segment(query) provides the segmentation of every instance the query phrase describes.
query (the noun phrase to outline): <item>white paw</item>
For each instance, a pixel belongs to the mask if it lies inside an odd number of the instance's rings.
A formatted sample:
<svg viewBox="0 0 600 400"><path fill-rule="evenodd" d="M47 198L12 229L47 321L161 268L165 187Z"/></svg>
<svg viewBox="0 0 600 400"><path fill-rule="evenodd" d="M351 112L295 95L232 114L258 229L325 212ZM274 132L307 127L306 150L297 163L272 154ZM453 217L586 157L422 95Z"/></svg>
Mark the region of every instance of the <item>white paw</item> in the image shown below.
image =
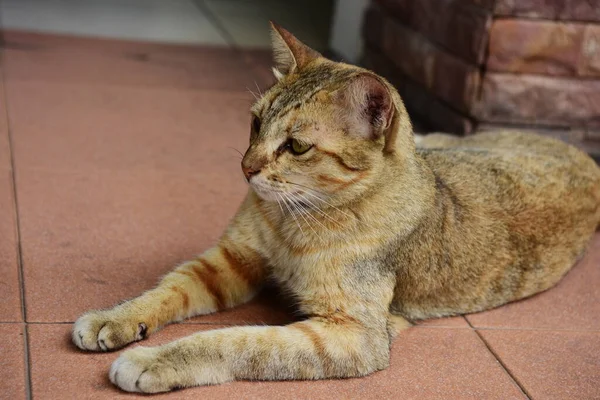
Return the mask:
<svg viewBox="0 0 600 400"><path fill-rule="evenodd" d="M123 390L130 392L153 393L164 392L169 391L178 387L177 382L178 380L177 371L171 367L164 357L160 357L160 347L153 348L140 346L124 352L113 363L110 370L109 375L111 382Z"/></svg>
<svg viewBox="0 0 600 400"><path fill-rule="evenodd" d="M113 350L124 346L132 342L145 338L147 331L147 327L145 323L126 318L120 313L109 310L107 311L91 311L81 316L74 324L72 334L72 339L75 345L81 349L93 351L104 351Z"/></svg>

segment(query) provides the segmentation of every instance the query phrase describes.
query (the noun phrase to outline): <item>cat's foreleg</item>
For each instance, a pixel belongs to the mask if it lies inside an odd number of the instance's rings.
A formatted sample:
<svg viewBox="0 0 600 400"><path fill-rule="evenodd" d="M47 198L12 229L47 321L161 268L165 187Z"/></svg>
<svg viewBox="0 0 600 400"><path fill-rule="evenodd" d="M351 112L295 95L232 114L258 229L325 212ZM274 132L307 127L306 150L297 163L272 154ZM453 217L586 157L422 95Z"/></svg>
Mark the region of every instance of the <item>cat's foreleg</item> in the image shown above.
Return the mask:
<svg viewBox="0 0 600 400"><path fill-rule="evenodd" d="M118 305L111 309L86 312L75 322L72 333L73 342L82 350L103 351L116 349L143 338L165 325L191 316L210 313L243 303L251 299L261 286L265 275L265 265L260 255L252 249L250 241L244 240L250 236L231 228L217 246L207 251L195 260L184 263L163 278L157 287L144 293L138 297Z"/></svg>
<svg viewBox="0 0 600 400"><path fill-rule="evenodd" d="M389 363L390 339L384 316L373 326L368 327L355 320L336 316L331 319L312 319L281 327L275 326L234 327L195 334L159 347L138 347L124 352L113 364L110 371L110 380L125 391L152 393L163 392L178 388L221 383L234 380L283 380L339 378L363 376L387 367Z"/></svg>

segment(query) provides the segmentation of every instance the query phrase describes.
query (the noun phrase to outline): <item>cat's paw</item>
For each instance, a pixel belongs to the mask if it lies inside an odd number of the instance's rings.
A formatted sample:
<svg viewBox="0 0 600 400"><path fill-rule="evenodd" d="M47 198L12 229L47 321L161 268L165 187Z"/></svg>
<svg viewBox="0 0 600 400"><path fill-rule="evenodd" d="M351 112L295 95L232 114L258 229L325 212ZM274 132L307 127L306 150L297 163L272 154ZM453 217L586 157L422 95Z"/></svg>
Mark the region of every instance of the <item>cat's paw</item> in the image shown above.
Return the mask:
<svg viewBox="0 0 600 400"><path fill-rule="evenodd" d="M160 348L144 347L140 346L126 351L113 362L109 374L110 381L123 390L130 392L153 393L164 392L172 390L179 387L177 370L170 366L166 358L160 356Z"/></svg>
<svg viewBox="0 0 600 400"><path fill-rule="evenodd" d="M82 315L74 324L72 334L72 339L75 345L81 349L92 351L105 351L114 350L124 346L132 342L140 340L146 337L147 331L147 327L145 323L134 320L112 310L106 311L91 311Z"/></svg>

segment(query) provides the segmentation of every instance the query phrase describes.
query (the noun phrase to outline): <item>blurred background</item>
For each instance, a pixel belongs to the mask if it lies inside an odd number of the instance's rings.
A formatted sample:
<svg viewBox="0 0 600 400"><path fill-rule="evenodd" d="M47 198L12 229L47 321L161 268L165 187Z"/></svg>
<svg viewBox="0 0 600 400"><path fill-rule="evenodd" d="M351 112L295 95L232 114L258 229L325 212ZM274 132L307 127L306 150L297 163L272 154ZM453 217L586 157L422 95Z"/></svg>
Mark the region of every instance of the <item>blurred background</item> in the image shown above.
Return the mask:
<svg viewBox="0 0 600 400"><path fill-rule="evenodd" d="M315 0L291 2L272 0L1 0L2 24L4 29L21 30L61 34L159 42L164 43L249 47L254 48L269 48L268 20L273 19L287 26L308 42L322 50L328 47L329 34L333 13L333 0Z"/></svg>
<svg viewBox="0 0 600 400"><path fill-rule="evenodd" d="M571 141L593 140L600 125L599 119L600 33L596 23L600 18L600 3L596 0L527 0L521 1L457 0L302 0L296 1L250 0L0 0L2 30L10 30L176 44L223 46L250 49L269 49L268 20L275 20L308 44L332 58L365 65L385 75L396 83L406 100L414 118L425 124L425 128L469 134L480 128L493 128L497 125L538 126Z"/></svg>
<svg viewBox="0 0 600 400"><path fill-rule="evenodd" d="M461 134L470 134L480 130L502 128L532 129L576 144L597 156L597 141L600 136L600 0L412 0L308 0L288 1L266 0L0 0L2 30L8 30L197 46L214 46L269 51L268 21L273 19L311 46L332 58L369 67L391 80L399 88L419 131L441 130ZM270 56L254 54L266 63Z"/></svg>

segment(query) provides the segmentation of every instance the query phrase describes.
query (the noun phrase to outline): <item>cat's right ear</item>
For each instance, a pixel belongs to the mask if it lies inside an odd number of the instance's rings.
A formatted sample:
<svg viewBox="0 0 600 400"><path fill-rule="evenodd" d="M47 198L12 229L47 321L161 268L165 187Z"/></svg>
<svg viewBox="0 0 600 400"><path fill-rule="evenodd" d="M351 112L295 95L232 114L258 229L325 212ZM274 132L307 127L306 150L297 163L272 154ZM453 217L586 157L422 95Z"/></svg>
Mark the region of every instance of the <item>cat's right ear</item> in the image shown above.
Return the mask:
<svg viewBox="0 0 600 400"><path fill-rule="evenodd" d="M397 136L399 116L393 101L392 93L382 79L371 73L361 73L351 79L344 88L334 93L334 100L340 104L343 111L343 117L351 129L351 134L367 139L377 139L383 136L385 140L385 150L392 153L395 149Z"/></svg>
<svg viewBox="0 0 600 400"><path fill-rule="evenodd" d="M279 80L288 74L301 69L315 59L321 57L320 53L312 49L304 44L288 31L277 24L271 21L271 35L273 52L275 64L273 70L275 77Z"/></svg>

